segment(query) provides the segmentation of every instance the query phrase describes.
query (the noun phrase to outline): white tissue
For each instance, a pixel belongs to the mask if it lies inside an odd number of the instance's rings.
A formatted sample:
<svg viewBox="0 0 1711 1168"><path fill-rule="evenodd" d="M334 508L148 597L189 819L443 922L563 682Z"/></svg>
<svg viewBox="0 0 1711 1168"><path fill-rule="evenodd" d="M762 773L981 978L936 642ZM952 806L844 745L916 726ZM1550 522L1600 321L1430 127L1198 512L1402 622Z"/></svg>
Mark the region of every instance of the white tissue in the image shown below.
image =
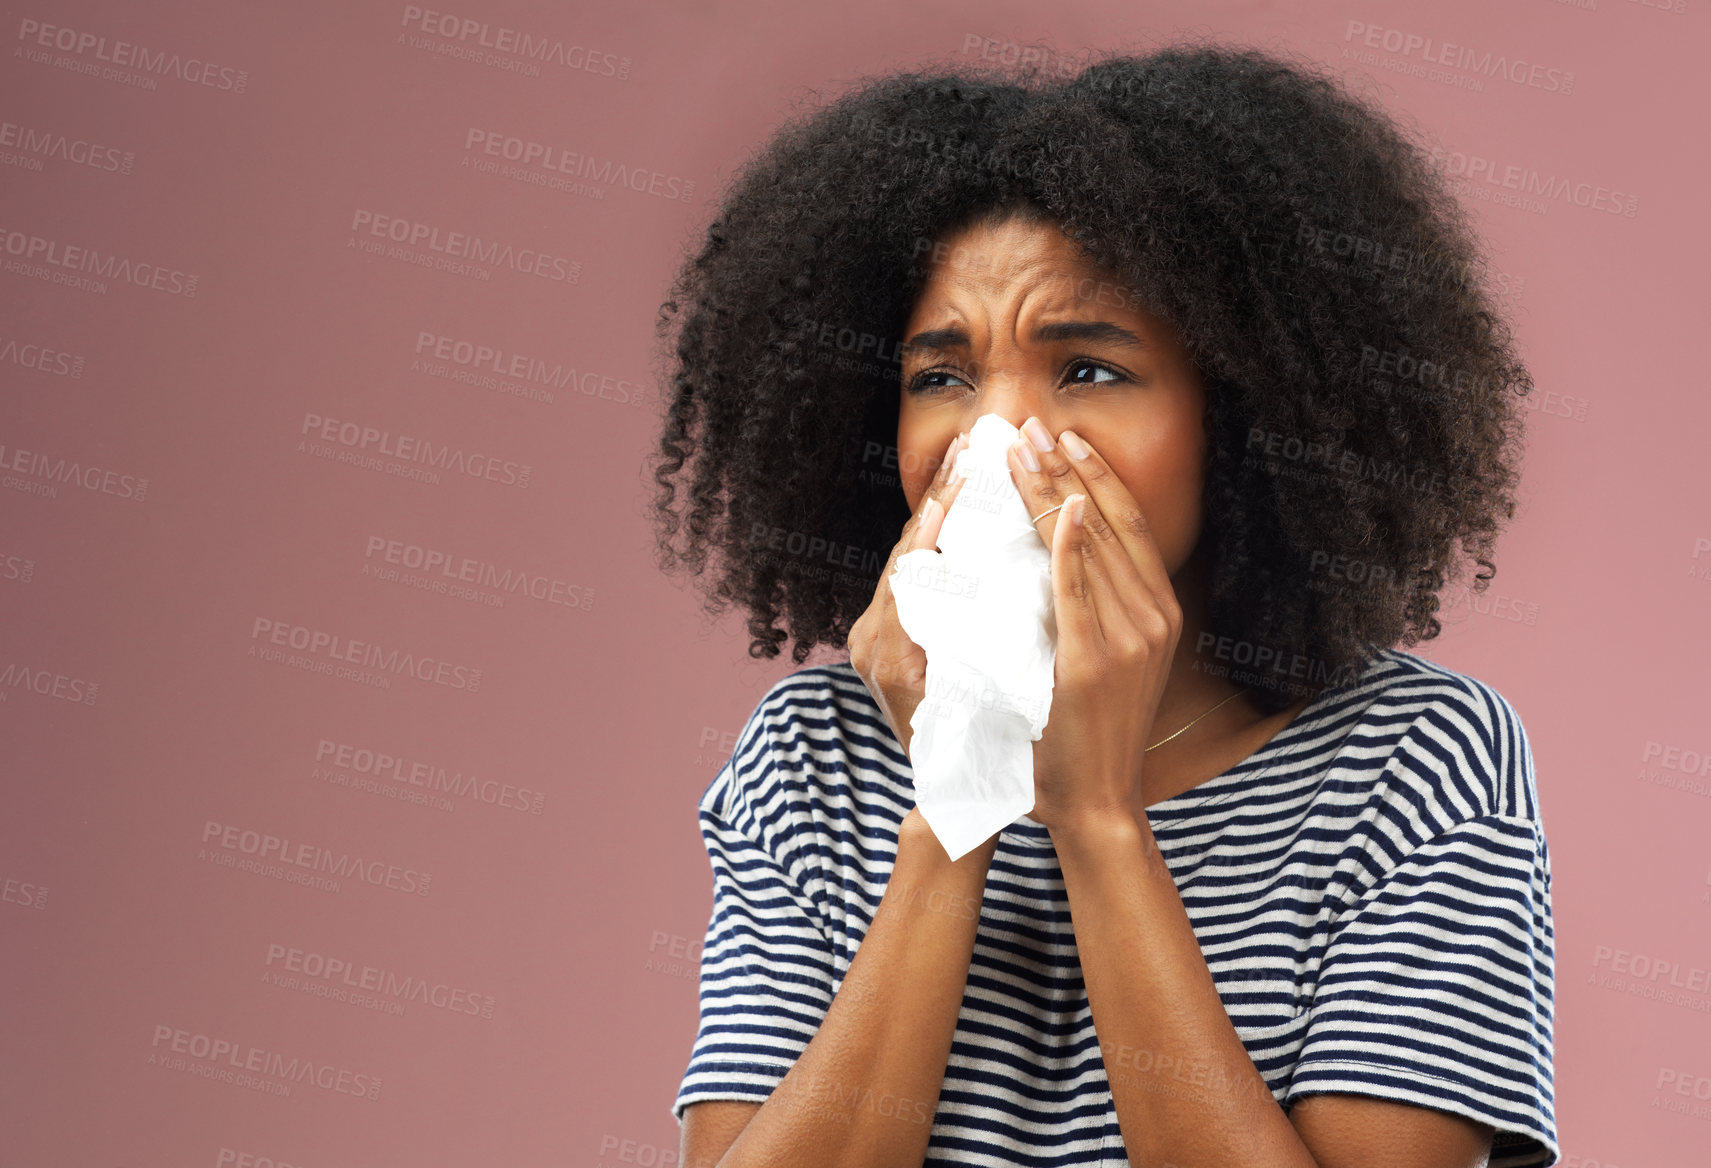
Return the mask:
<svg viewBox="0 0 1711 1168"><path fill-rule="evenodd" d="M998 414L985 414L969 430L969 443L955 458L950 477L965 479L945 516L937 542L940 550L918 549L898 556L889 579L901 627L926 652L926 694L913 716L910 752L918 808L949 856L956 860L1035 806L1032 743L1041 737L1049 715L1056 647L1049 551L1010 476L1006 451L1020 433Z"/></svg>

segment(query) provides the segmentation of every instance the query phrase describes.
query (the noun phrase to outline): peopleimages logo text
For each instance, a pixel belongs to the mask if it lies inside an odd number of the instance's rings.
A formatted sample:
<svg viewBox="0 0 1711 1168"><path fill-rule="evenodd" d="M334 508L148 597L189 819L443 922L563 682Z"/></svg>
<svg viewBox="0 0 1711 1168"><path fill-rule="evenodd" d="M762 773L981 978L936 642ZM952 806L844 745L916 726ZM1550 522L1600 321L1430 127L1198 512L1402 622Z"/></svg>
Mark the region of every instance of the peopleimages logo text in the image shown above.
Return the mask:
<svg viewBox="0 0 1711 1168"><path fill-rule="evenodd" d="M562 282L578 283L582 264L530 248L520 248L465 232L446 230L434 225L363 209L356 209L349 228L353 233L370 235L412 248L421 247L444 255Z"/></svg>
<svg viewBox="0 0 1711 1168"><path fill-rule="evenodd" d="M195 274L82 245L70 243L0 226L0 252L22 262L40 264L50 268L63 269L161 292L188 297L196 296L199 277Z"/></svg>
<svg viewBox="0 0 1711 1168"><path fill-rule="evenodd" d="M23 48L50 49L81 58L85 57L114 66L156 76L169 76L190 83L240 94L247 88L248 70L221 65L192 56L152 49L146 46L85 31L46 23L30 18L20 18L17 39Z"/></svg>
<svg viewBox="0 0 1711 1168"><path fill-rule="evenodd" d="M625 80L629 75L631 59L611 52L598 52L588 47L503 26L494 26L482 20L413 5L404 5L400 25L406 30L434 36L473 48L487 49L540 63L554 64L573 70Z"/></svg>

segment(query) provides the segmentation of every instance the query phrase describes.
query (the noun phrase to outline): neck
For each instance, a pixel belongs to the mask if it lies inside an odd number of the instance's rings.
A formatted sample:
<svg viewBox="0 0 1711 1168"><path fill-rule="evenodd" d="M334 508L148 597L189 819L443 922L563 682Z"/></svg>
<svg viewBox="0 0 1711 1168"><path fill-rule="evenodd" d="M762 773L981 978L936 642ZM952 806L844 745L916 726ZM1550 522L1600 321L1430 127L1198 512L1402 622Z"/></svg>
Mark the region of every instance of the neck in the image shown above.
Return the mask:
<svg viewBox="0 0 1711 1168"><path fill-rule="evenodd" d="M1150 742L1154 746L1234 693L1247 689L1233 682L1216 667L1220 664L1212 654L1197 649L1201 635L1207 625L1203 563L1198 546L1179 572L1170 581L1182 610L1183 624L1171 665L1169 678L1154 719ZM1248 725L1262 715L1246 697L1228 701L1162 750L1168 750L1190 738L1214 739L1234 728Z"/></svg>
<svg viewBox="0 0 1711 1168"><path fill-rule="evenodd" d="M1230 681L1215 655L1195 649L1206 622L1202 568L1197 552L1171 582L1183 608L1183 627L1149 738L1157 749L1145 754L1134 794L1134 810L1138 820L1145 822L1147 806L1185 791L1230 768L1268 741L1305 708L1309 699L1303 698L1279 713L1268 715L1252 699L1247 688Z"/></svg>

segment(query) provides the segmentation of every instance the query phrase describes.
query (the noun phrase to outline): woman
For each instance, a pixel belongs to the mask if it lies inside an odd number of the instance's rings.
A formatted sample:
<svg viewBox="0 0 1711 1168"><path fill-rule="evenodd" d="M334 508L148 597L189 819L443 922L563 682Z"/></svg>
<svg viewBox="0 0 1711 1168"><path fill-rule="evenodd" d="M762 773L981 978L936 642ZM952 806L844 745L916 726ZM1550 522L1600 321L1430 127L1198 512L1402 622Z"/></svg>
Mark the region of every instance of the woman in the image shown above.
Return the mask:
<svg viewBox="0 0 1711 1168"><path fill-rule="evenodd" d="M701 571L722 551L715 605L745 604L757 656L793 636L798 666L818 643L848 647L850 662L799 668L766 693L698 806L716 891L702 962L700 1026L676 1102L686 1165L1383 1165L1425 1168L1554 1164L1551 872L1527 737L1513 707L1491 686L1400 649L1431 637L1457 545L1490 576L1498 524L1513 515L1524 368L1482 284L1475 238L1428 161L1386 118L1304 66L1252 51L1183 46L1096 63L1068 82L966 68L877 79L783 129L742 171L661 316L675 340L672 399L656 471L662 552ZM962 436L986 412L1023 429L1009 468L1052 558L1057 653L1049 723L1034 747L1035 809L953 862L915 809L908 752L926 658L900 629L886 578L898 554L931 546L957 491L945 472ZM689 488L686 516L672 511L677 476Z"/></svg>

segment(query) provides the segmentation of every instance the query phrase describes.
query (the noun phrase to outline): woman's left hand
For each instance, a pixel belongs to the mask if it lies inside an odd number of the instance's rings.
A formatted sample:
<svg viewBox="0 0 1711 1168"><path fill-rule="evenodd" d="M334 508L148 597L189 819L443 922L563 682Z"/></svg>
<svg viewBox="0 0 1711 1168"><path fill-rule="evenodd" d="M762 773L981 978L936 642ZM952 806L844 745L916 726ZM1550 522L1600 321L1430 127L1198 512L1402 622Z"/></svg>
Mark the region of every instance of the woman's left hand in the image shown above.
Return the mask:
<svg viewBox="0 0 1711 1168"><path fill-rule="evenodd" d="M1046 729L1033 746L1036 804L1028 816L1049 829L1071 828L1114 815L1141 815L1137 808L1142 760L1182 627L1182 612L1144 515L1127 487L1083 438L1086 459L1068 457L1078 437L1069 431L1048 451L1033 450L1041 469L1029 470L1013 446L1007 460L1030 516L1066 503L1036 526L1051 552L1051 572L1057 637L1053 692ZM1083 508L1079 524L1072 512Z"/></svg>

